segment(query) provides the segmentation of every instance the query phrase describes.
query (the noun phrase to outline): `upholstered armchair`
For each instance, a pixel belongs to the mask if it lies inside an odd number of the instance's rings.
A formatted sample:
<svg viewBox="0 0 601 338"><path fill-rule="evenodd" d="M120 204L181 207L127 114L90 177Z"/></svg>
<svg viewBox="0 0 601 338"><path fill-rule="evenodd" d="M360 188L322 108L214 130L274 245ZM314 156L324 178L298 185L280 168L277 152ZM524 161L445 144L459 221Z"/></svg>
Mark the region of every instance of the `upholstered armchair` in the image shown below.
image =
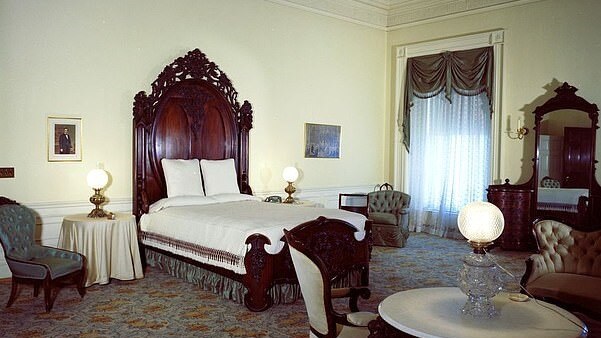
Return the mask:
<svg viewBox="0 0 601 338"><path fill-rule="evenodd" d="M526 262L527 266L525 274L521 281L522 286L533 296L559 305L573 311L583 312L596 319L601 319L601 294L598 290L601 286L601 231L587 232L578 231L563 223L551 220L543 220L535 223L533 230L537 241L538 253L530 256Z"/></svg>
<svg viewBox="0 0 601 338"><path fill-rule="evenodd" d="M306 237L295 228L290 231L284 230L290 253L297 275L309 318L310 330L310 337L367 337L369 333L367 324L378 316L370 312L359 312L357 301L359 297L366 299L370 296L370 290L365 287L332 288L332 281L336 279L337 273L328 269L330 265L326 262L332 259L339 260L346 260L350 262L349 255L345 250L345 240L341 240L340 243L326 244L326 250L322 250L324 243L319 241L317 237L310 238ZM310 226L320 226L325 231L332 231L337 232L343 230L352 237L355 230L352 226L345 222L337 220L327 220L325 227L323 217L315 221L306 223L297 227ZM346 298L349 297L349 307L352 312L340 313L333 309L332 298Z"/></svg>
<svg viewBox="0 0 601 338"><path fill-rule="evenodd" d="M86 262L84 256L74 252L34 244L35 216L32 210L17 204L0 205L0 240L8 266L12 274L12 290L6 307L11 307L17 296L19 284L34 284L34 296L38 296L40 284L44 290L45 309L48 313L52 309L56 294L52 292L55 286L69 282L77 284L77 289L82 298L85 294L84 281L86 269Z"/></svg>
<svg viewBox="0 0 601 338"><path fill-rule="evenodd" d="M373 221L372 234L373 232L373 244L383 246L404 247L409 236L408 221L409 223L409 213L410 195L399 191L393 190L389 184L384 184L380 190L368 193L368 219Z"/></svg>

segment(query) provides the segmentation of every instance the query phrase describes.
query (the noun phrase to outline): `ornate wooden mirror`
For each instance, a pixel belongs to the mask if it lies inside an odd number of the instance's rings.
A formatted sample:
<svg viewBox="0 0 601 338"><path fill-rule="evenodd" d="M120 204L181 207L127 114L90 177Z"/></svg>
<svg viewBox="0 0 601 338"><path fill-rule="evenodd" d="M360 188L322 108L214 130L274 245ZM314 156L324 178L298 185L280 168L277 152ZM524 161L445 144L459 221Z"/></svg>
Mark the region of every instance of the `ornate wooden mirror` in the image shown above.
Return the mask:
<svg viewBox="0 0 601 338"><path fill-rule="evenodd" d="M535 156L533 160L533 176L524 184L510 184L507 178L504 184L488 186L488 201L500 207L505 219L505 229L497 242L504 250L531 250L535 248L535 242L532 233L532 223L537 219L545 218L559 220L579 230L594 230L601 229L601 189L595 177L596 152L596 135L598 127L598 110L597 106L576 95L577 88L565 83L555 90L556 95L534 110L535 120Z"/></svg>
<svg viewBox="0 0 601 338"><path fill-rule="evenodd" d="M577 88L565 83L555 90L556 95L534 110L535 120L536 143L533 174L531 181L535 204L534 218L550 218L558 220L578 229L587 230L599 227L601 189L595 177L595 166L596 132L598 128L598 110L597 106L576 95Z"/></svg>

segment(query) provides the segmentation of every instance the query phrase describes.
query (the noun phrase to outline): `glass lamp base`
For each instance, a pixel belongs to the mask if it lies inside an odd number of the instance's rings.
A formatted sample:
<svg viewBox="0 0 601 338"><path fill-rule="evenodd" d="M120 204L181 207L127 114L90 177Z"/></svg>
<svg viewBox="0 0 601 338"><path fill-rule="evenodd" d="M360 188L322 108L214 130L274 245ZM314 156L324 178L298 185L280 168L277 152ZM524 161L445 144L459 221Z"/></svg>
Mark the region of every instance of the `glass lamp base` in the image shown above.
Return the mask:
<svg viewBox="0 0 601 338"><path fill-rule="evenodd" d="M476 318L492 318L497 317L498 313L491 298L482 296L481 297L471 296L468 295L468 299L464 305L461 310L463 315L464 315Z"/></svg>
<svg viewBox="0 0 601 338"><path fill-rule="evenodd" d="M463 314L471 317L480 318L493 318L498 314L492 299L502 288L503 281L495 264L484 254L470 253L463 258L463 267L460 271L459 280L459 288L466 294L468 298L462 309Z"/></svg>

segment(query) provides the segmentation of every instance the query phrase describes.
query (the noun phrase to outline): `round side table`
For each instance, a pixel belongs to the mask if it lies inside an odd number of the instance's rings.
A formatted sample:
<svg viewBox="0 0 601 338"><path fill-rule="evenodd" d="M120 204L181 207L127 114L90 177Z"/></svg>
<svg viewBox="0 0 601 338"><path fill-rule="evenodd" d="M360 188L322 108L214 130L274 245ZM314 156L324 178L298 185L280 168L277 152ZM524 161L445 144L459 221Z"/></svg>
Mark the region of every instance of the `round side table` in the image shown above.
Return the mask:
<svg viewBox="0 0 601 338"><path fill-rule="evenodd" d="M99 218L88 218L86 214L80 214L65 216L62 223L57 247L82 253L87 259L87 276L85 286L87 287L93 284L106 284L110 282L110 277L122 280L130 280L143 278L143 273L139 250L135 217L131 214L117 213L115 219Z"/></svg>
<svg viewBox="0 0 601 338"><path fill-rule="evenodd" d="M440 287L415 289L399 292L388 297L379 305L378 312L382 319L388 324L398 330L417 337L452 337L477 338L491 336L502 338L527 337L585 337L586 325L579 319L566 310L546 302L531 299L525 302L511 301L507 293L500 293L493 300L500 315L490 319L478 319L462 316L461 309L468 297L455 287Z"/></svg>

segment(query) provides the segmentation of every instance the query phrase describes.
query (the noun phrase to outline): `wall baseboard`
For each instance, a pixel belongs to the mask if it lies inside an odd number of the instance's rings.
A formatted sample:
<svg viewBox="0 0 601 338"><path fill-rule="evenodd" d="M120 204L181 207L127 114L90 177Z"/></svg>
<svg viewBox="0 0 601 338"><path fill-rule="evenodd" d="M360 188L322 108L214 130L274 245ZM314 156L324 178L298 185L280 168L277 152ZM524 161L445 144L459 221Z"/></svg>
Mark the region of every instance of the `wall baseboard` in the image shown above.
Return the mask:
<svg viewBox="0 0 601 338"><path fill-rule="evenodd" d="M88 213L93 209L93 205L88 202L55 202L33 203L23 203L37 213L35 237L37 243L55 247L57 246L63 217L66 215ZM369 185L308 189L299 189L294 195L295 198L314 202L326 208L338 208L338 193L347 193L368 192L374 189L375 185ZM120 199L112 199L104 208L106 211L131 213L132 207L132 198L122 198ZM12 277L10 271L5 261L3 252L0 252L0 278ZM285 197L287 196L283 191L263 192L256 192L255 195L262 198L273 195Z"/></svg>

